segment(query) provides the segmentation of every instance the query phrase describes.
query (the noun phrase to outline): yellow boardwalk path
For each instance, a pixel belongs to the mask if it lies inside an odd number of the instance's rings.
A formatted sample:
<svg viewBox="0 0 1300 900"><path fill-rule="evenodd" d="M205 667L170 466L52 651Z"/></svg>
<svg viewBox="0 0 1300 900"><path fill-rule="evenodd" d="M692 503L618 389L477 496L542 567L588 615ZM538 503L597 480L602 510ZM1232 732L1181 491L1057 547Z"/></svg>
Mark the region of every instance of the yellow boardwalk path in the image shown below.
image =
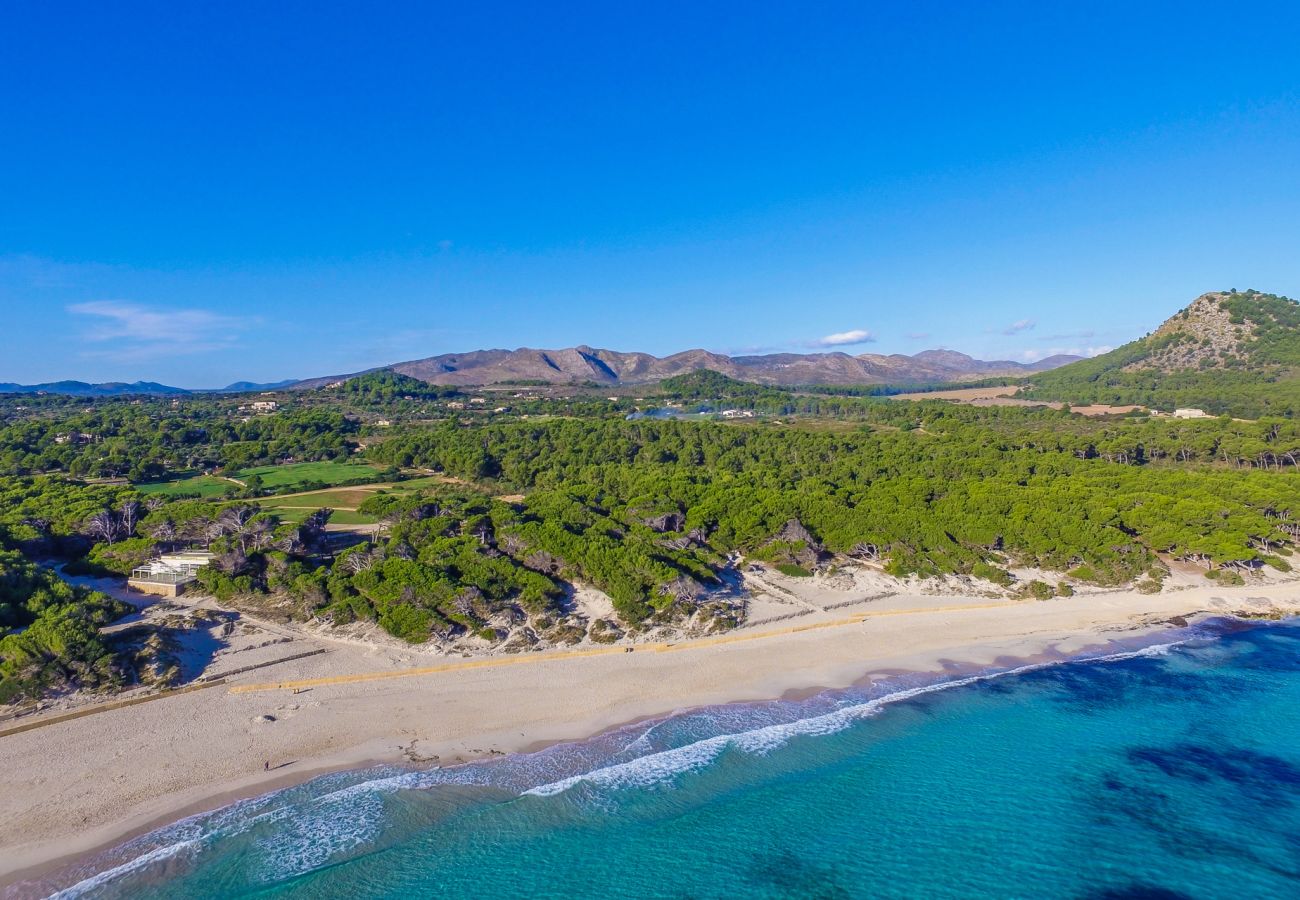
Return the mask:
<svg viewBox="0 0 1300 900"><path fill-rule="evenodd" d="M537 654L523 654L466 660L430 666L387 671L331 676L270 683L260 683L232 686L228 691L233 694L350 684L469 670L540 663L557 660L601 656L627 652L628 644ZM634 644L635 652L665 653L762 640L792 634L859 624L869 619L892 616L956 612L993 609L1017 605L1024 601L1006 601L998 603L970 604L861 612L839 619L747 633L735 633L674 643Z"/></svg>

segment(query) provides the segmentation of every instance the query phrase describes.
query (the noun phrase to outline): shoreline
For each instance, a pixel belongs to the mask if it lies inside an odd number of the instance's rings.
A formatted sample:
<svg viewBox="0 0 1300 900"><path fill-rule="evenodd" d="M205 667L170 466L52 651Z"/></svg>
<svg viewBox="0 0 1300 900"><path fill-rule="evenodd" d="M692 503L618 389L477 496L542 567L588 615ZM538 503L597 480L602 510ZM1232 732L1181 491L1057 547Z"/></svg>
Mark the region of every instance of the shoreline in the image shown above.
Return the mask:
<svg viewBox="0 0 1300 900"><path fill-rule="evenodd" d="M1141 595L1138 603L1076 598L961 611L926 609L933 597L903 598L890 606L890 618L826 624L825 629L773 634L735 646L679 645L673 654L641 653L573 659L537 659L521 670L470 671L314 688L329 695L310 702L338 708L346 721L324 731L331 737L321 747L318 734L292 736L281 774L244 770L186 779L175 790L153 791L133 804L111 800L123 787L121 774L104 779L92 763L70 774L88 795L99 799L101 819L73 824L58 813L76 812L77 797L53 793L45 821L25 823L48 835L33 841L13 842L14 827L4 834L0 883L20 897L22 885L72 869L137 836L193 816L305 782L331 772L391 764L412 770L455 765L497 755L527 753L561 742L586 740L631 723L698 708L777 699L796 700L902 675L942 676L1085 658L1088 652L1179 628L1178 618L1300 613L1300 584ZM60 723L0 741L0 761L19 777L35 771L39 757L6 759L20 736L35 745L78 739L64 732L108 733L109 744L129 742L129 735L110 727L123 709L73 722ZM195 695L148 705L138 714L163 726L204 712ZM288 693L242 694L221 693L229 722ZM233 741L209 728L197 737L230 767ZM449 705L469 706L453 726L429 729L430 712ZM380 725L367 715L361 732L354 730L358 700L378 712L395 712L398 721ZM610 687L610 677L618 680L602 703L583 703L585 693ZM535 697L547 698L558 707L538 716ZM317 660L302 660L296 674L313 675ZM564 706L553 691L577 691Z"/></svg>
<svg viewBox="0 0 1300 900"><path fill-rule="evenodd" d="M173 809L129 817L111 828L111 836L103 838L96 832L85 833L84 847L72 849L62 855L37 862L26 868L0 874L0 889L7 892L26 883L37 882L89 863L115 848L162 828L176 825L192 817L207 814L233 805L243 801L300 785L322 776L345 771L361 770L369 767L394 764L379 760L341 760L334 764L322 762L318 766L247 784L229 785L226 790L197 798Z"/></svg>
<svg viewBox="0 0 1300 900"><path fill-rule="evenodd" d="M1145 626L1137 625L1118 633L1116 637L1084 645L1070 653L1053 653L1050 648L1028 658L1001 659L993 666L955 661L941 670L872 669L846 685L820 685L792 688L775 697L727 701L681 707L666 712L635 717L582 736L540 741L499 754L508 757L525 756L561 744L594 741L609 733L653 721L713 708L778 701L801 702L828 693L866 686L891 679L911 677L932 678L936 687L980 676L997 677L1044 666L1097 662L1162 645L1144 640L1184 630L1221 616L1206 612L1184 625L1168 622ZM335 760L316 760L312 767L277 776L249 781L200 798L168 811L149 816L146 822L123 822L120 833L86 847L11 873L0 874L0 889L45 879L90 863L106 853L146 834L249 800L299 786L326 775L382 767L397 768L411 773L441 768L454 769L499 756L493 752L470 756L449 766L414 763L399 757L380 758L363 753L345 753ZM1126 641L1136 644L1131 650L1113 646Z"/></svg>

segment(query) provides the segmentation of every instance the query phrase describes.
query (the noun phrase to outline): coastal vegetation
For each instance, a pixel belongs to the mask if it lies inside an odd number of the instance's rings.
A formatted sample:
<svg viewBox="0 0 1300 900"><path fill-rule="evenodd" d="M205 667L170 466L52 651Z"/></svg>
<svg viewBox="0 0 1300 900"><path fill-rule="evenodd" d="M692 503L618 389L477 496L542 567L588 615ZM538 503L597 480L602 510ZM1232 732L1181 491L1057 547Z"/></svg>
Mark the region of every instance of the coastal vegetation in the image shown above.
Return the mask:
<svg viewBox="0 0 1300 900"><path fill-rule="evenodd" d="M121 683L123 675L115 657L100 634L100 628L130 611L130 607L101 593L68 584L53 571L30 560L17 550L6 546L0 553L0 705L58 690L114 687Z"/></svg>
<svg viewBox="0 0 1300 900"><path fill-rule="evenodd" d="M275 415L248 414L233 400L186 401L126 399L81 400L75 408L35 406L30 398L19 396L4 403L4 425L0 429L0 474L17 475L58 472L78 477L123 478L139 482L159 480L174 473L224 469L238 470L290 460L298 461L347 460L360 425L356 419L328 409L292 409Z"/></svg>
<svg viewBox="0 0 1300 900"><path fill-rule="evenodd" d="M619 534L629 534L647 503L657 517L671 511L674 538L704 537L697 561L707 566L711 555L759 551L793 519L807 529L819 551L878 559L894 574L970 574L976 564L1014 559L1021 564L1077 572L1080 580L1115 584L1137 577L1164 554L1232 565L1253 564L1289 546L1287 524L1300 510L1300 479L1263 434L1257 447L1224 423L1200 423L1189 432L1149 426L1061 433L1046 427L1045 417L1014 416L1021 428L992 429L967 423L959 408L938 405L922 412L912 428L848 433L675 422L568 422L506 425L470 430L446 426L393 437L373 452L395 465L422 465L470 479L488 479L529 493L525 511L541 508L565 530L582 533L593 516L611 520ZM1142 441L1156 435L1154 457Z"/></svg>
<svg viewBox="0 0 1300 900"><path fill-rule="evenodd" d="M1223 584L1290 567L1300 528L1300 423L1288 416L1172 418L1141 411L1092 418L1042 406L981 407L938 400L889 400L863 391L785 390L702 371L665 380L642 399L600 397L593 388L511 385L480 393L433 386L387 371L271 396L67 399L24 395L0 400L0 695L8 700L77 687L111 687L133 681L130 658L99 630L126 610L115 600L62 582L48 565L90 575L123 575L162 552L195 546L214 553L200 586L223 603L339 627L368 622L411 643L476 640L508 651L588 639L603 642L665 626L706 632L735 627L746 615L730 577L748 561L800 579L855 561L897 578L955 576L1031 599L1071 594L1078 587L1127 585L1158 592L1175 563L1196 567ZM1034 394L1078 383L1139 377L1137 361L1181 372L1188 360L1246 354L1252 366L1194 363L1198 378L1254 379L1252 391L1295 363L1290 300L1229 292L1205 297L1142 346L1035 377ZM574 598L585 587L599 589L612 609L583 618ZM1198 323L1210 343L1191 346L1179 322ZM688 418L632 417L647 408L683 412ZM1249 391L1215 407L1241 406Z"/></svg>

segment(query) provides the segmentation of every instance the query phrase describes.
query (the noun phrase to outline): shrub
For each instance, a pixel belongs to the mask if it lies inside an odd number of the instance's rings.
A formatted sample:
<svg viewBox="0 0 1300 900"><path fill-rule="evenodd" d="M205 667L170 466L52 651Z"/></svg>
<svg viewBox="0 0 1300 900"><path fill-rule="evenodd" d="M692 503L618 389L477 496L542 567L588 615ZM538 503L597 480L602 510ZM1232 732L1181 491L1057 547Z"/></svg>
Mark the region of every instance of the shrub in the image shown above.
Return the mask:
<svg viewBox="0 0 1300 900"><path fill-rule="evenodd" d="M379 624L392 635L410 643L423 643L429 639L434 618L430 611L409 605L396 605L384 612L379 619Z"/></svg>
<svg viewBox="0 0 1300 900"><path fill-rule="evenodd" d="M797 564L787 563L779 563L774 566L781 573L791 577L810 577L814 574L806 568Z"/></svg>
<svg viewBox="0 0 1300 900"><path fill-rule="evenodd" d="M1090 565L1081 565L1069 571L1067 575L1075 580L1093 583L1097 583L1101 580L1095 570Z"/></svg>
<svg viewBox="0 0 1300 900"><path fill-rule="evenodd" d="M589 637L593 642L605 644L614 643L622 637L623 632L612 622L606 619L596 619L589 627Z"/></svg>
<svg viewBox="0 0 1300 900"><path fill-rule="evenodd" d="M94 546L88 556L88 561L95 567L101 570L127 576L134 568L145 564L153 555L155 544L151 539L142 537L133 537L110 545L101 543Z"/></svg>
<svg viewBox="0 0 1300 900"><path fill-rule="evenodd" d="M1292 570L1290 563L1278 556L1267 555L1263 557L1263 562L1267 565L1281 572L1288 572Z"/></svg>
<svg viewBox="0 0 1300 900"><path fill-rule="evenodd" d="M1013 578L1009 572L981 561L975 563L970 572L974 577L984 579L1004 587L1010 586L1013 582Z"/></svg>
<svg viewBox="0 0 1300 900"><path fill-rule="evenodd" d="M1045 600L1049 599L1055 595L1055 590L1047 583L1040 580L1032 580L1028 586L1028 590L1031 596L1039 600Z"/></svg>

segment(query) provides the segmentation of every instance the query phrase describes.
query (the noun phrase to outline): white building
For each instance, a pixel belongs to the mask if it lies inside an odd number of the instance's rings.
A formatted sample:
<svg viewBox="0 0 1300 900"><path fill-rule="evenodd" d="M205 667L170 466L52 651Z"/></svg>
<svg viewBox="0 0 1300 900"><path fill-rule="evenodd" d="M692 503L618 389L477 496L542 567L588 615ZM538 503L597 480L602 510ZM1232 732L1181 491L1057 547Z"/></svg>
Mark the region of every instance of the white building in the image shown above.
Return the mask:
<svg viewBox="0 0 1300 900"><path fill-rule="evenodd" d="M144 593L173 597L183 593L187 585L196 580L196 572L213 560L213 554L207 551L182 551L177 553L164 554L144 565L134 569L128 581L129 586Z"/></svg>

